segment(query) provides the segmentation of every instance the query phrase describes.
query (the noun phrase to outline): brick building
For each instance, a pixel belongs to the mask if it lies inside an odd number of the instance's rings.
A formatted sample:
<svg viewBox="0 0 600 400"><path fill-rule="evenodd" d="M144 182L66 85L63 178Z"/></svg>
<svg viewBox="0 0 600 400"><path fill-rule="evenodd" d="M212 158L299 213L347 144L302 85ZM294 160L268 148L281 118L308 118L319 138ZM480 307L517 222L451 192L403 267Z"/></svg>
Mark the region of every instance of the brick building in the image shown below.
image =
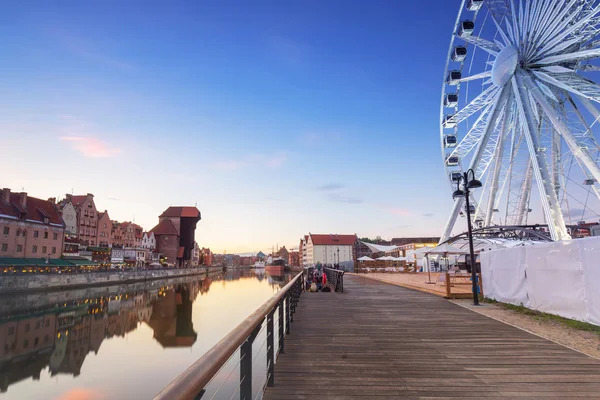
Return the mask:
<svg viewBox="0 0 600 400"><path fill-rule="evenodd" d="M98 218L97 241L97 245L100 247L112 247L112 221L111 221L107 211L98 213L99 220Z"/></svg>
<svg viewBox="0 0 600 400"><path fill-rule="evenodd" d="M179 267L186 267L190 265L193 254L196 224L201 218L200 212L196 207L182 206L177 207L170 207L163 212L159 217L159 223L150 231L154 233L156 240L157 251L163 254L167 257L167 263L175 265Z"/></svg>
<svg viewBox="0 0 600 400"><path fill-rule="evenodd" d="M94 195L89 193L85 195L76 195L66 194L66 200L71 202L75 208L77 215L77 222L78 238L81 243L86 245L97 246L97 233L98 215L94 201Z"/></svg>
<svg viewBox="0 0 600 400"><path fill-rule="evenodd" d="M287 265L294 267L299 267L300 265L299 251L291 250L289 253L289 264Z"/></svg>
<svg viewBox="0 0 600 400"><path fill-rule="evenodd" d="M202 248L200 251L200 257L199 264L202 265L211 266L213 262L213 257L212 253L209 248Z"/></svg>
<svg viewBox="0 0 600 400"><path fill-rule="evenodd" d="M28 196L26 192L18 193L12 193L10 189L4 188L0 197L0 257L23 258L60 258L62 254L64 238L65 226L54 201L44 200Z"/></svg>

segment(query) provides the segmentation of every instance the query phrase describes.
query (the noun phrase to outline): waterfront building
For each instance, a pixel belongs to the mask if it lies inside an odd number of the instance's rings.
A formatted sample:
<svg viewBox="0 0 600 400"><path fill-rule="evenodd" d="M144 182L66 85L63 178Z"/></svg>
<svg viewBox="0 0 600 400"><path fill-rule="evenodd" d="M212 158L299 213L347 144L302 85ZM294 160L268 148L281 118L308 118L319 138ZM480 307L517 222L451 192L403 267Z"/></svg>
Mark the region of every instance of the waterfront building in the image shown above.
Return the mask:
<svg viewBox="0 0 600 400"><path fill-rule="evenodd" d="M293 250L292 249L289 253L289 266L295 267L299 267L300 265L299 251Z"/></svg>
<svg viewBox="0 0 600 400"><path fill-rule="evenodd" d="M157 249L156 248L156 240L155 236L153 232L144 232L142 238L141 248L142 247L151 250Z"/></svg>
<svg viewBox="0 0 600 400"><path fill-rule="evenodd" d="M55 198L50 198L49 201L56 203L57 207L62 218L65 224L65 234L72 237L77 235L78 228L77 221L77 212L72 202L67 198L63 199L57 203Z"/></svg>
<svg viewBox="0 0 600 400"><path fill-rule="evenodd" d="M0 257L21 258L60 258L62 254L64 238L65 226L55 202L31 197L24 192L18 193L12 193L10 189L4 188L0 197Z"/></svg>
<svg viewBox="0 0 600 400"><path fill-rule="evenodd" d="M315 265L318 263L326 265L333 264L339 264L348 270L352 270L354 263L354 246L357 240L356 234L349 235L347 234L342 235L336 234L308 234L305 248L306 252L306 265Z"/></svg>
<svg viewBox="0 0 600 400"><path fill-rule="evenodd" d="M103 212L99 212L98 215L99 219L98 220L97 239L97 243L99 247L112 247L112 222L108 214L107 209Z"/></svg>
<svg viewBox="0 0 600 400"><path fill-rule="evenodd" d="M277 252L277 256L283 259L285 263L289 265L289 253L284 244L284 246L280 248Z"/></svg>
<svg viewBox="0 0 600 400"><path fill-rule="evenodd" d="M304 235L300 240L299 249L299 260L300 266L304 266L308 265L308 258L306 249L306 245L308 240L308 235Z"/></svg>
<svg viewBox="0 0 600 400"><path fill-rule="evenodd" d="M159 223L151 231L155 234L157 250L165 255L169 264L173 264L179 267L185 267L190 265L195 237L195 231L197 223L201 218L200 212L196 207L184 206L168 207L159 217Z"/></svg>
<svg viewBox="0 0 600 400"><path fill-rule="evenodd" d="M213 260L213 255L210 249L211 248L202 248L200 251L200 257L199 264L201 265L212 266Z"/></svg>
<svg viewBox="0 0 600 400"><path fill-rule="evenodd" d="M113 246L111 250L111 264L115 265L119 265L124 263L124 251L122 248Z"/></svg>
<svg viewBox="0 0 600 400"><path fill-rule="evenodd" d="M194 242L194 246L192 252L192 258L191 260L193 265L195 266L199 264L200 256L200 249L197 242Z"/></svg>
<svg viewBox="0 0 600 400"><path fill-rule="evenodd" d="M66 200L71 202L75 208L76 212L78 237L81 243L86 245L97 246L97 231L98 217L93 194L89 193L85 195L76 195L66 194Z"/></svg>

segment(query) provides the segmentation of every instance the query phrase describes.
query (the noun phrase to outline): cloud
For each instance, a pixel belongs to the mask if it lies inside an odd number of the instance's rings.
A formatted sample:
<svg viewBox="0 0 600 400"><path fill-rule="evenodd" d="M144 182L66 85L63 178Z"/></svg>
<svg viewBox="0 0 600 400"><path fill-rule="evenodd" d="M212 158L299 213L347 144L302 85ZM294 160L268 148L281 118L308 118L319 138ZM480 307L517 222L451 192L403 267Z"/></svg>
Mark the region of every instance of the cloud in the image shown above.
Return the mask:
<svg viewBox="0 0 600 400"><path fill-rule="evenodd" d="M73 388L59 397L58 400L99 400L107 398L102 392L94 389L80 388Z"/></svg>
<svg viewBox="0 0 600 400"><path fill-rule="evenodd" d="M274 154L255 154L237 159L231 159L221 160L211 165L215 169L223 171L235 171L244 168L254 168L258 167L269 168L280 168L287 160L287 152L279 152Z"/></svg>
<svg viewBox="0 0 600 400"><path fill-rule="evenodd" d="M108 199L107 197L107 200L112 201L121 201L121 199L113 197L109 197Z"/></svg>
<svg viewBox="0 0 600 400"><path fill-rule="evenodd" d="M334 202L348 204L359 204L363 203L363 200L359 198L351 196L346 196L336 193L331 193L328 197L329 200Z"/></svg>
<svg viewBox="0 0 600 400"><path fill-rule="evenodd" d="M110 145L103 141L94 137L86 136L61 136L58 140L69 142L72 148L78 151L88 158L107 158L112 157L120 153L121 149Z"/></svg>
<svg viewBox="0 0 600 400"><path fill-rule="evenodd" d="M345 188L343 187L345 186L339 183L330 183L328 184L322 185L317 187L316 190L319 191L332 191L341 189Z"/></svg>
<svg viewBox="0 0 600 400"><path fill-rule="evenodd" d="M422 213L421 216L426 217L431 217L435 215L432 213Z"/></svg>

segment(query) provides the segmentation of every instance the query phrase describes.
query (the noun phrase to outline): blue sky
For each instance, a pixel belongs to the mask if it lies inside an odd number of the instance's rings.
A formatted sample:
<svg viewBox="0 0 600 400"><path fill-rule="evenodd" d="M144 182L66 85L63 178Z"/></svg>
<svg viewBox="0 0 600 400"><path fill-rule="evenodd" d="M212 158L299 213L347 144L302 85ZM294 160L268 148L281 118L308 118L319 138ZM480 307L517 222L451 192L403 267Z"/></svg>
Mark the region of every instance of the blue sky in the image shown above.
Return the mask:
<svg viewBox="0 0 600 400"><path fill-rule="evenodd" d="M295 247L303 233L356 233L362 236L398 237L441 233L451 202L440 154L438 121L440 92L447 49L459 1L408 2L407 1L314 1L290 2L272 1L104 2L49 1L8 2L0 17L0 76L0 144L3 161L1 185L39 197L63 196L68 192L95 194L98 209L107 209L113 219L134 220L150 230L168 205L197 204L203 216L196 233L198 242L216 252L242 252L268 248L277 243Z"/></svg>

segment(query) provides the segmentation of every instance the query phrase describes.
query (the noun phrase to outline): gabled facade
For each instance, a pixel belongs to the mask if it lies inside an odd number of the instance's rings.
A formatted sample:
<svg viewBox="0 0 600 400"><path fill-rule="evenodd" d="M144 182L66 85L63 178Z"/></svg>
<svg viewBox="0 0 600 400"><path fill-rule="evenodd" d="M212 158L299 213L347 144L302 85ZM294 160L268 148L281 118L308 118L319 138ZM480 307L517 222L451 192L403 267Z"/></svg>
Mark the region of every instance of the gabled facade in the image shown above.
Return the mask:
<svg viewBox="0 0 600 400"><path fill-rule="evenodd" d="M66 194L66 200L72 203L75 208L77 217L77 228L79 241L83 244L93 246L97 246L97 235L98 215L94 201L94 195L89 193L85 195L76 195Z"/></svg>
<svg viewBox="0 0 600 400"><path fill-rule="evenodd" d="M0 257L23 258L61 258L64 239L65 225L54 201L44 200L28 196L26 192L12 193L10 189L6 188L1 191L0 202Z"/></svg>
<svg viewBox="0 0 600 400"><path fill-rule="evenodd" d="M177 207L170 207L163 212L159 217L159 224L150 231L155 234L157 250L166 256L169 264L173 264L179 267L186 267L190 265L192 260L195 237L195 231L197 223L201 218L200 211L195 207L179 206Z"/></svg>
<svg viewBox="0 0 600 400"><path fill-rule="evenodd" d="M112 222L106 209L104 212L98 213L99 218L98 223L98 227L97 242L99 247L112 247Z"/></svg>
<svg viewBox="0 0 600 400"><path fill-rule="evenodd" d="M156 240L155 236L153 232L144 232L142 238L141 248L142 247L151 250L155 250L156 248Z"/></svg>
<svg viewBox="0 0 600 400"><path fill-rule="evenodd" d="M77 212L72 202L65 198L59 202L57 204L58 209L65 224L65 233L70 236L76 236L78 231L77 218ZM54 198L48 200L54 202Z"/></svg>
<svg viewBox="0 0 600 400"><path fill-rule="evenodd" d="M315 265L319 263L323 265L340 265L347 269L352 269L354 257L354 246L357 239L357 235L319 234L308 234L305 248L306 252L306 265Z"/></svg>

